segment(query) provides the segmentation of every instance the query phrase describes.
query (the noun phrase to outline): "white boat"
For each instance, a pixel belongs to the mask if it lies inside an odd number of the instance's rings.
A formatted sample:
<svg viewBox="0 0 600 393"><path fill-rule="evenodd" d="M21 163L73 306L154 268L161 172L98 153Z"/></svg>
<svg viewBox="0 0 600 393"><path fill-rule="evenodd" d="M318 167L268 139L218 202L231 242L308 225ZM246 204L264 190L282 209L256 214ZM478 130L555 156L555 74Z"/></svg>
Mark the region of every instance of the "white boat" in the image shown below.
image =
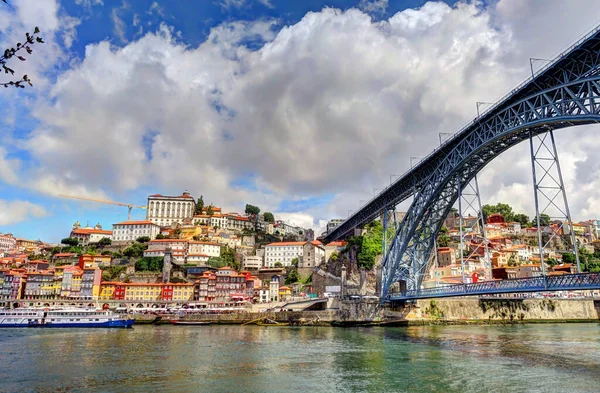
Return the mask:
<svg viewBox="0 0 600 393"><path fill-rule="evenodd" d="M58 328L75 327L94 327L117 328L128 328L132 327L134 320L107 310L102 310L75 308L17 308L15 309L0 309L0 328L5 327L54 327Z"/></svg>

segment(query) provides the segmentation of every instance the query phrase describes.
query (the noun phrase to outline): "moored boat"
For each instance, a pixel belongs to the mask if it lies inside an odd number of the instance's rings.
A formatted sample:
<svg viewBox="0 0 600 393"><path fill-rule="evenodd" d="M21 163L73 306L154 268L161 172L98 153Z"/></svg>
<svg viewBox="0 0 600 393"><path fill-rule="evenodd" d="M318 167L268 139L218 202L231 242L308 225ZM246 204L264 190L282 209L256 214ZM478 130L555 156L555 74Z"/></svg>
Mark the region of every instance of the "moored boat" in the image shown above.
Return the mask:
<svg viewBox="0 0 600 393"><path fill-rule="evenodd" d="M192 321L178 320L173 319L169 320L169 322L174 325L189 326L204 326L212 324L210 323L212 322L204 321Z"/></svg>
<svg viewBox="0 0 600 393"><path fill-rule="evenodd" d="M102 310L75 308L18 308L16 309L0 309L0 327L36 327L59 328L70 328L74 327L87 328L131 328L134 322L133 320L115 313L109 310Z"/></svg>

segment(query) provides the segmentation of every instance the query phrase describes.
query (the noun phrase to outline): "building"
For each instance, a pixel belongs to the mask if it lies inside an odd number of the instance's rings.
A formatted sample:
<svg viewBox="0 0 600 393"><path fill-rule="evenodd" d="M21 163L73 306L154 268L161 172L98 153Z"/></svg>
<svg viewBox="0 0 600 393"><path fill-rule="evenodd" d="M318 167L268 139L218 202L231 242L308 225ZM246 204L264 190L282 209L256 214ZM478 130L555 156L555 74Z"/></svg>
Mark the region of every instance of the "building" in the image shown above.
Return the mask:
<svg viewBox="0 0 600 393"><path fill-rule="evenodd" d="M224 267L218 269L216 273L215 295L217 301L229 301L233 298L251 300L252 298L248 298L246 288L246 276L238 273L230 267Z"/></svg>
<svg viewBox="0 0 600 393"><path fill-rule="evenodd" d="M8 233L6 234L0 234L0 253L9 252L15 250L17 246L17 240L12 234Z"/></svg>
<svg viewBox="0 0 600 393"><path fill-rule="evenodd" d="M277 275L273 275L270 280L269 285L270 302L277 302L279 301L279 297L280 277Z"/></svg>
<svg viewBox="0 0 600 393"><path fill-rule="evenodd" d="M311 269L325 262L325 257L326 253L324 245L320 241L316 240L317 241L308 241L303 245L303 249L301 258L299 258L299 262L298 267L301 268Z"/></svg>
<svg viewBox="0 0 600 393"><path fill-rule="evenodd" d="M457 250L453 249L449 247L440 247L437 249L438 263L438 267L443 267L456 264L456 256Z"/></svg>
<svg viewBox="0 0 600 393"><path fill-rule="evenodd" d="M252 256L244 255L242 265L242 269L245 270L257 271L261 268L263 267L263 258L260 256Z"/></svg>
<svg viewBox="0 0 600 393"><path fill-rule="evenodd" d="M266 267L274 267L277 262L281 263L282 266L291 266L293 258L300 258L303 254L303 249L305 242L277 242L275 243L271 243L265 246L265 257L264 262Z"/></svg>
<svg viewBox="0 0 600 393"><path fill-rule="evenodd" d="M189 243L188 254L199 254L206 255L210 257L219 257L221 252L221 247L219 244L212 242L190 241Z"/></svg>
<svg viewBox="0 0 600 393"><path fill-rule="evenodd" d="M160 226L169 226L175 223L182 223L185 218L192 218L194 215L195 207L195 203L194 199L186 189L181 196L164 196L160 194L156 194L148 196L147 209L147 215L146 219L151 222Z"/></svg>
<svg viewBox="0 0 600 393"><path fill-rule="evenodd" d="M23 290L25 281L25 274L15 271L5 271L4 276L3 283L0 289L0 299L21 299L23 294Z"/></svg>
<svg viewBox="0 0 600 393"><path fill-rule="evenodd" d="M146 236L153 240L160 232L160 227L151 221L145 220L147 221L127 221L115 224L113 224L113 240L117 242L128 242L135 241L138 237Z"/></svg>
<svg viewBox="0 0 600 393"><path fill-rule="evenodd" d="M188 245L189 241L180 239L156 239L148 242L148 248L143 253L144 257L164 257L167 249L170 248L172 256L173 262L178 263L185 263L185 259L188 252Z"/></svg>
<svg viewBox="0 0 600 393"><path fill-rule="evenodd" d="M62 279L62 283L60 291L60 298L69 299L79 299L81 296L81 287L83 272L84 271L77 266L66 266L63 270Z"/></svg>
<svg viewBox="0 0 600 393"><path fill-rule="evenodd" d="M112 240L113 231L103 230L99 222L92 228L88 227L82 228L79 222L75 222L70 233L69 237L78 239L80 245L87 245L90 243L95 243L99 242L102 238L107 238Z"/></svg>
<svg viewBox="0 0 600 393"><path fill-rule="evenodd" d="M53 299L54 295L53 287L54 279L54 273L50 271L39 271L27 274L24 286L23 299Z"/></svg>
<svg viewBox="0 0 600 393"><path fill-rule="evenodd" d="M326 233L329 233L335 228L345 221L344 219L333 219L329 221L328 222L326 228Z"/></svg>
<svg viewBox="0 0 600 393"><path fill-rule="evenodd" d="M194 294L194 300L199 301L214 301L216 297L216 286L217 278L216 274L210 271L204 271L203 273L196 282Z"/></svg>
<svg viewBox="0 0 600 393"><path fill-rule="evenodd" d="M94 299L98 299L100 294L102 275L102 270L96 267L97 268L91 267L93 268L84 268L81 281L81 285L80 298L90 300Z"/></svg>
<svg viewBox="0 0 600 393"><path fill-rule="evenodd" d="M81 269L98 268L103 267L107 267L111 265L112 257L109 255L98 255L84 254L79 257L79 261L78 265Z"/></svg>

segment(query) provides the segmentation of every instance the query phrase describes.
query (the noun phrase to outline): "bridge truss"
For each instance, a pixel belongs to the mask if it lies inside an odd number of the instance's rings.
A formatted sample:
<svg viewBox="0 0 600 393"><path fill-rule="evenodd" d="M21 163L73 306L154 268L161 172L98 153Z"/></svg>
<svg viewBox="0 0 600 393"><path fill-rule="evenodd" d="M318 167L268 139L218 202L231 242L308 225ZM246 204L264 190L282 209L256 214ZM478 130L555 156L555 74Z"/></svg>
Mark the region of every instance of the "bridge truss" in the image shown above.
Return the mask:
<svg viewBox="0 0 600 393"><path fill-rule="evenodd" d="M498 155L519 143L529 140L531 144L533 169L536 164L534 141L545 140L545 135L549 133L552 143L554 161L558 170L558 196L562 195L564 216L571 223L552 131L578 125L598 123L600 119L600 26L579 41L532 77L515 89L424 159L327 235L326 240L331 240L345 236L355 228L371 221L385 211L393 210L398 203L412 196L413 201L405 216L398 226L396 234L383 261L382 298L388 296L391 285L397 282L404 282L403 294L417 298L426 291L441 291L442 289L420 289L431 255L439 231L450 210L465 188L474 180L477 173ZM538 198L543 190L534 171L534 188L538 221L538 234L540 231ZM487 288L501 291L500 285L512 285L486 282ZM544 246L540 235L540 255L543 259ZM572 245L576 249L570 225ZM470 286L460 285L466 292ZM557 200L551 197L552 204Z"/></svg>

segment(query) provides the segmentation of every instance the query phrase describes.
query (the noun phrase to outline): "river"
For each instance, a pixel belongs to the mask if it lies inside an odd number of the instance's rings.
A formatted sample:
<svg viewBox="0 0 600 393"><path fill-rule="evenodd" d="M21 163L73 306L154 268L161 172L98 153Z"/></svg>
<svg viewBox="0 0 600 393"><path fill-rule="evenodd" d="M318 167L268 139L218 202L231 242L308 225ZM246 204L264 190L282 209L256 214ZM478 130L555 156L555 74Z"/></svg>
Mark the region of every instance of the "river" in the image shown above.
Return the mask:
<svg viewBox="0 0 600 393"><path fill-rule="evenodd" d="M545 325L484 326L444 326L389 328L269 327L246 326L140 326L127 330L77 329L0 329L0 392L324 392L600 392L600 324L549 324Z"/></svg>

